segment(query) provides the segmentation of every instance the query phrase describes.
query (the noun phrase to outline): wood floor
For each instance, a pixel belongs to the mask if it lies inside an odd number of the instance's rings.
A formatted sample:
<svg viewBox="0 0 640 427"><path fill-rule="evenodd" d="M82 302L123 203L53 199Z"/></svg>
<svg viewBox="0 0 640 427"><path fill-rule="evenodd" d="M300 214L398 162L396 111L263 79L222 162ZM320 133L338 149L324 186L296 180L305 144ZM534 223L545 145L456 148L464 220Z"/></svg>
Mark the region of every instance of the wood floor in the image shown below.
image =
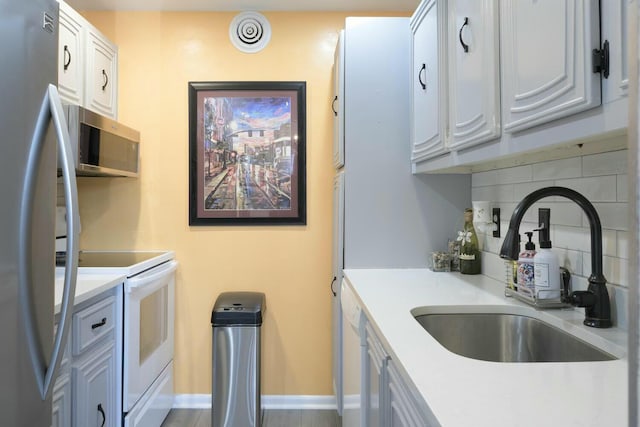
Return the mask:
<svg viewBox="0 0 640 427"><path fill-rule="evenodd" d="M340 427L341 424L336 411L330 410L266 410L264 414L262 427ZM162 427L211 427L211 414L209 409L172 409L167 418L162 425Z"/></svg>

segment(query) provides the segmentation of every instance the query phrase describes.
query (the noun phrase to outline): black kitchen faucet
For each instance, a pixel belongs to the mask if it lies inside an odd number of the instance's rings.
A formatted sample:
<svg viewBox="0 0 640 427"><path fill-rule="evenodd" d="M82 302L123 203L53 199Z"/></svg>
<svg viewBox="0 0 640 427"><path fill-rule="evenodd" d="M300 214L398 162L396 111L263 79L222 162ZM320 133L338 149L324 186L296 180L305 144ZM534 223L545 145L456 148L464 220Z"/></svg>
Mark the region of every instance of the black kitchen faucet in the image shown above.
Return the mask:
<svg viewBox="0 0 640 427"><path fill-rule="evenodd" d="M520 224L525 213L532 204L543 198L551 196L559 196L567 198L579 205L585 213L589 221L591 238L591 260L592 272L588 280L588 289L584 291L575 291L565 297L567 302L574 306L585 308L585 319L583 323L587 326L599 328L606 328L611 327L610 302L606 284L606 280L603 274L602 251L602 233L600 219L593 205L581 194L573 190L562 187L545 187L529 194L517 205L511 217L508 230L500 251L500 257L506 259L517 260L519 255L518 237Z"/></svg>

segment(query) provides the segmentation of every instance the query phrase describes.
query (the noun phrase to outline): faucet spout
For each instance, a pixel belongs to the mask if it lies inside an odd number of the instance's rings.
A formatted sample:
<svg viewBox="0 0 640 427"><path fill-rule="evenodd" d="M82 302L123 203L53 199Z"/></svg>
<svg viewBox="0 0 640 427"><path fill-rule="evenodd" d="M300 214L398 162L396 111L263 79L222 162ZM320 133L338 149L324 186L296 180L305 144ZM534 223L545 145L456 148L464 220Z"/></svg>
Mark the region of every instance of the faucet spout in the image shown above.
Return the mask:
<svg viewBox="0 0 640 427"><path fill-rule="evenodd" d="M603 274L602 251L602 233L600 219L593 205L581 194L573 190L562 187L545 187L529 194L517 205L512 215L507 233L500 251L500 257L505 259L518 260L518 230L525 213L531 205L543 198L551 196L559 196L567 198L580 206L586 215L590 225L591 245L591 261L592 271L588 281L588 290L580 293L574 292L569 301L574 305L585 307L585 319L584 324L591 327L606 328L611 326L610 305L609 297L606 285L606 280ZM589 296L583 294L588 292Z"/></svg>

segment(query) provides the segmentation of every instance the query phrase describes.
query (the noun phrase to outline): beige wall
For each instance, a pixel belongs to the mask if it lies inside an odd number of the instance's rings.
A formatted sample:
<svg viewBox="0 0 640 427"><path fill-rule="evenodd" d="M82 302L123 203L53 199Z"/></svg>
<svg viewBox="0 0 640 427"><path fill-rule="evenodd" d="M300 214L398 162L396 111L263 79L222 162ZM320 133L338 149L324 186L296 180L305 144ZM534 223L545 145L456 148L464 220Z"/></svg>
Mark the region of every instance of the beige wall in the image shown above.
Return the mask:
<svg viewBox="0 0 640 427"><path fill-rule="evenodd" d="M119 46L119 121L141 131L141 176L138 180L79 178L82 227L81 249L174 249L179 262L176 295L175 393L209 393L211 389L211 309L219 292L231 290L254 290L266 292L267 314L263 329L263 394L331 395L331 266L332 186L331 75L334 49L339 29L343 26L346 13L264 13L272 25L272 37L268 47L256 54L241 53L229 42L228 27L236 13L86 12L85 16ZM188 124L187 85L188 81L229 81L298 80L307 82L307 226L243 227L188 227Z"/></svg>

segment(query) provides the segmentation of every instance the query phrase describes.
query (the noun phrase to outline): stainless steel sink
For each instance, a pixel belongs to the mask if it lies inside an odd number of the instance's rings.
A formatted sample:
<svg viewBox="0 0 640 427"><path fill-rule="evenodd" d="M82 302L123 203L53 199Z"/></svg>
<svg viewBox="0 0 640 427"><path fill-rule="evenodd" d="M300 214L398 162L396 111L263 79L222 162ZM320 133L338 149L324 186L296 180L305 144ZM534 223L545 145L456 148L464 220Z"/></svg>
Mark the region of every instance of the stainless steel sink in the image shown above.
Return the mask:
<svg viewBox="0 0 640 427"><path fill-rule="evenodd" d="M614 356L597 348L590 344L540 320L523 315L499 313L440 313L432 314L413 315L423 328L448 350L459 355L474 359L496 362L579 362L615 360Z"/></svg>

